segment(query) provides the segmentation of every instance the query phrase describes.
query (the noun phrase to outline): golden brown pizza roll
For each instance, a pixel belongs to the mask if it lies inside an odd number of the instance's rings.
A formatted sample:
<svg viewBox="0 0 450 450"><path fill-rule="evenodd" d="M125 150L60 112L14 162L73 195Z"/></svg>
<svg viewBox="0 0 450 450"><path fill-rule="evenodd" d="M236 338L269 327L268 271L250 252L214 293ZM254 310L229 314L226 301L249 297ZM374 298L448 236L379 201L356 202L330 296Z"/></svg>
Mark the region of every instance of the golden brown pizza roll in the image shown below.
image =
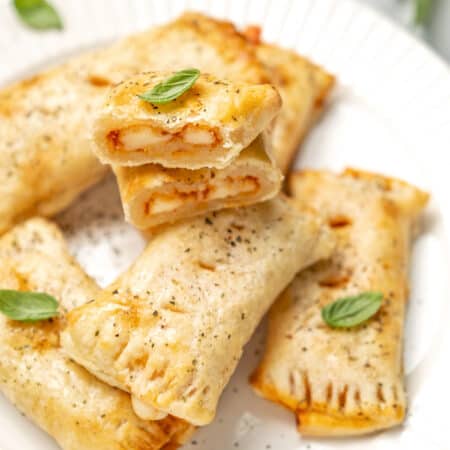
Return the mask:
<svg viewBox="0 0 450 450"><path fill-rule="evenodd" d="M207 168L195 170L183 169L168 169L158 165L147 165L136 167L114 167L119 187L126 219L140 229L145 229L169 222L225 208L242 206L267 200L277 195L280 189L282 178L281 172L275 167L265 151L264 139L261 135L229 165L223 169L211 169Z"/></svg>
<svg viewBox="0 0 450 450"><path fill-rule="evenodd" d="M90 81L88 75L82 72L81 65L84 57L58 68L45 72L30 79L0 90L0 177L2 181L0 188L0 234L6 231L15 224L33 215L50 216L65 208L82 192L102 178L107 170L96 159L91 150L88 125L91 109L99 109L105 88Z"/></svg>
<svg viewBox="0 0 450 450"><path fill-rule="evenodd" d="M122 166L137 166L150 163L170 168L200 169L205 167L214 168L224 168L267 128L280 109L281 99L275 88L268 84L251 84L240 82L233 82L202 73L190 88L177 98L164 104L154 104L143 100L141 96L175 76L177 72L162 71L144 73L133 77L113 88L105 104L100 110L94 125L95 152L102 162Z"/></svg>
<svg viewBox="0 0 450 450"><path fill-rule="evenodd" d="M59 334L64 323L67 311L96 297L99 291L94 281L87 276L69 254L60 231L52 224L42 219L31 219L3 236L0 240L0 286L4 289L45 292L55 297L60 303L58 318L32 323L13 321L0 314L0 389L22 412L52 436L64 450L97 450L101 449L120 450L156 450L182 443L193 428L182 420L170 417L158 422L144 421L134 414L129 395L102 382L67 357L60 347Z"/></svg>
<svg viewBox="0 0 450 450"><path fill-rule="evenodd" d="M152 238L147 248L127 272L96 297L95 301L71 311L63 337L63 345L69 355L101 379L132 394L143 405L150 406L149 416L152 410L182 418L195 425L206 425L213 419L219 398L241 356L243 348L270 304L299 270L330 254L332 242L315 216L299 212L284 198L278 197L271 201L243 208L224 210L164 228Z"/></svg>
<svg viewBox="0 0 450 450"><path fill-rule="evenodd" d="M231 80L257 84L262 83L271 83L270 74L267 70L264 63L260 61L256 53L256 48L231 22L217 19L201 13L187 11L169 23L155 28L151 31L151 39L143 34L133 37L137 41L145 40L147 44L151 45L151 57L154 63L151 69L158 70L180 70L189 67L194 67L205 73L210 73L222 78Z"/></svg>
<svg viewBox="0 0 450 450"><path fill-rule="evenodd" d="M402 344L405 308L408 296L408 264L411 240L415 221L427 202L428 195L413 186L401 181L374 174L349 169L339 175L321 171L305 171L292 175L290 182L292 192L299 206L314 208L324 215L337 241L336 251L330 260L322 262L299 274L270 310L266 350L262 361L252 378L252 384L262 396L284 405L295 412L300 433L315 436L343 436L363 434L398 425L403 421L406 407L403 377ZM366 322L353 328L331 328L321 317L321 308L339 299L358 295L367 292L380 292L383 296L380 311Z"/></svg>
<svg viewBox="0 0 450 450"><path fill-rule="evenodd" d="M250 26L244 32L248 39L256 45L257 58L265 64L270 74L270 81L276 86L282 98L283 107L275 122L273 132L273 152L278 165L282 171L286 173L294 159L301 142L322 111L327 97L335 82L334 76L305 58L299 55L294 51L265 43L260 41L260 27Z"/></svg>

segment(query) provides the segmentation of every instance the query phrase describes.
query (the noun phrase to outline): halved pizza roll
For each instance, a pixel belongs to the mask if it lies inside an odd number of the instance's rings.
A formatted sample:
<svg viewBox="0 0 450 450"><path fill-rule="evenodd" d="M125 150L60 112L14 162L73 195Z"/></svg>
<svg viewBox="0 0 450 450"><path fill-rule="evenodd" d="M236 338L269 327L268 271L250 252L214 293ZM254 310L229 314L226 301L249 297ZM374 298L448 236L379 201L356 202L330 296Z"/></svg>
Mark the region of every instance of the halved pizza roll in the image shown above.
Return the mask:
<svg viewBox="0 0 450 450"><path fill-rule="evenodd" d="M147 248L128 271L96 297L95 301L74 310L69 315L67 327L63 334L63 345L68 354L102 380L131 393L141 405L147 405L161 417L161 412L182 418L195 425L206 425L213 419L219 398L241 356L243 348L271 303L300 269L330 254L332 243L329 236L315 216L299 212L284 198L279 197L271 201L243 208L224 210L164 228L152 238Z"/></svg>
<svg viewBox="0 0 450 450"><path fill-rule="evenodd" d="M261 42L260 37L260 27L250 26L243 32L250 41L255 43L257 56L266 66L270 74L271 83L275 85L281 96L283 103L282 109L275 122L272 135L273 141L273 153L277 163L281 170L286 173L294 159L301 142L322 111L327 97L335 82L334 76L305 58L299 55L294 51Z"/></svg>
<svg viewBox="0 0 450 450"><path fill-rule="evenodd" d="M126 219L138 228L145 229L169 222L174 222L182 218L192 217L210 211L251 204L267 200L273 197L279 192L282 179L281 172L272 163L265 151L264 137L260 136L229 165L223 169L211 169L207 168L195 170L183 169L168 169L158 165L147 165L136 167L114 167L119 187Z"/></svg>
<svg viewBox="0 0 450 450"><path fill-rule="evenodd" d="M94 155L91 137L91 125L110 87L134 75L150 69L167 70L177 70L193 66L221 77L253 83L266 83L270 82L263 64L257 59L253 47L228 23L220 22L206 16L188 14L167 24L123 39L108 47L72 58L66 63L0 90L0 198L0 233L4 232L17 223L34 215L50 216L64 209L82 192L101 179L108 171Z"/></svg>
<svg viewBox="0 0 450 450"><path fill-rule="evenodd" d="M281 99L275 88L267 84L251 84L227 81L207 74L202 73L191 87L179 97L165 104L154 104L143 100L140 96L171 77L176 73L164 71L144 73L133 77L113 88L94 125L94 139L96 143L96 153L102 162L122 166L137 166L150 163L172 168L198 169L206 167L224 168L263 131L267 128L281 107Z"/></svg>
<svg viewBox="0 0 450 450"><path fill-rule="evenodd" d="M60 231L52 224L41 219L32 219L10 231L0 239L0 286L4 289L45 292L55 297L60 303L59 318L32 323L26 323L13 321L0 314L0 389L22 412L52 436L64 450L97 450L101 449L120 450L157 450L169 445L181 444L193 428L184 421L171 417L159 422L144 421L134 413L129 395L102 382L67 357L60 347L59 335L68 311L89 301L98 295L99 289L91 278L87 276L69 254Z"/></svg>
<svg viewBox="0 0 450 450"><path fill-rule="evenodd" d="M340 175L318 171L299 172L292 176L290 185L299 207L312 207L324 215L337 240L337 248L331 260L320 263L299 274L274 305L270 311L266 351L262 361L252 378L252 384L261 395L286 406L295 412L300 433L315 436L348 436L368 433L400 424L404 420L406 405L403 379L402 350L404 316L408 295L408 263L414 223L427 202L428 194L404 182L382 176L349 169ZM379 292L384 296L377 314L366 322L353 328L330 328L321 317L322 308L338 299L357 295L368 291Z"/></svg>

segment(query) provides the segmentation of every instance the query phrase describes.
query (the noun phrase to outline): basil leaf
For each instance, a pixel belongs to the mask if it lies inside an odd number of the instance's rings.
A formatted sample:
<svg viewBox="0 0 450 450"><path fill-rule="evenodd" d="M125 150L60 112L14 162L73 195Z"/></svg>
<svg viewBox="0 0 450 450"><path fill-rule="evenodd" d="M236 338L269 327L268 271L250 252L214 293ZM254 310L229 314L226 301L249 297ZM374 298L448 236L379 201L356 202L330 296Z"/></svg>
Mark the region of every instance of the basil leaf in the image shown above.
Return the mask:
<svg viewBox="0 0 450 450"><path fill-rule="evenodd" d="M200 75L200 70L192 68L190 69L185 69L177 72L166 80L158 84L148 91L138 97L145 101L154 104L165 104L174 100L191 88Z"/></svg>
<svg viewBox="0 0 450 450"><path fill-rule="evenodd" d="M19 321L26 322L49 319L58 315L58 301L53 297L44 293L9 290L0 290L0 312L7 316L8 318Z"/></svg>
<svg viewBox="0 0 450 450"><path fill-rule="evenodd" d="M416 25L422 25L426 24L430 16L431 11L433 4L433 0L415 0L415 15L414 19Z"/></svg>
<svg viewBox="0 0 450 450"><path fill-rule="evenodd" d="M13 4L19 16L24 23L30 27L38 30L55 29L61 30L63 28L63 24L59 15L53 6L44 0L13 0Z"/></svg>
<svg viewBox="0 0 450 450"><path fill-rule="evenodd" d="M359 325L367 320L375 314L379 309L382 303L383 295L381 292L365 292L356 296L343 298L339 299L323 308L321 312L324 322L330 326L336 328L340 328L353 327Z"/></svg>

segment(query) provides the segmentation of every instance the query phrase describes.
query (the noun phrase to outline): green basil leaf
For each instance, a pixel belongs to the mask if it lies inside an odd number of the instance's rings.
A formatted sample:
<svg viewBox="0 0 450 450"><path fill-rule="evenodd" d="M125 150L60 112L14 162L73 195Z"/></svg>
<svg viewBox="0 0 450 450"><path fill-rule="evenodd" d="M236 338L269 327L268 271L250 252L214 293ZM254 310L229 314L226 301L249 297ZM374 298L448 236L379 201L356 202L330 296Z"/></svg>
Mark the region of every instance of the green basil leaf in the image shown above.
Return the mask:
<svg viewBox="0 0 450 450"><path fill-rule="evenodd" d="M433 0L415 0L415 15L414 19L416 25L423 25L427 23L430 16L431 11L433 4Z"/></svg>
<svg viewBox="0 0 450 450"><path fill-rule="evenodd" d="M174 100L191 88L200 75L200 70L193 68L185 69L177 72L166 80L158 84L148 91L143 94L138 96L143 100L153 104L165 104Z"/></svg>
<svg viewBox="0 0 450 450"><path fill-rule="evenodd" d="M379 309L382 303L383 295L381 292L365 292L356 296L343 298L339 299L323 308L321 312L324 322L330 326L336 328L344 328L357 326L364 322L374 315Z"/></svg>
<svg viewBox="0 0 450 450"><path fill-rule="evenodd" d="M58 315L58 301L53 297L44 293L9 290L0 290L0 312L7 316L8 318L19 321L26 322L49 319Z"/></svg>
<svg viewBox="0 0 450 450"><path fill-rule="evenodd" d="M38 30L55 29L61 30L63 27L62 21L59 15L53 6L44 0L13 0L13 4L19 16L24 23L30 27Z"/></svg>

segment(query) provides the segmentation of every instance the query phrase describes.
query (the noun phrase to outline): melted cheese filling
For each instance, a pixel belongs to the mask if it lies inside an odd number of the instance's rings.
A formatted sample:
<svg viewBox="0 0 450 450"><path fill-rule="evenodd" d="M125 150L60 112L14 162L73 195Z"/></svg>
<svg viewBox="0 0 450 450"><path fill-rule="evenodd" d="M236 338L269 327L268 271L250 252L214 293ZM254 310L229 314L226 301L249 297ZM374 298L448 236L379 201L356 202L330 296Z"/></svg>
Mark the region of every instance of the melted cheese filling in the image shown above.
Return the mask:
<svg viewBox="0 0 450 450"><path fill-rule="evenodd" d="M174 188L171 192L153 192L150 197L144 205L144 211L145 215L151 215L169 212L182 207L188 202L192 203L230 198L243 194L255 194L260 188L259 180L255 176L236 177L228 176L215 185L208 183L203 186L191 191L182 191Z"/></svg>
<svg viewBox="0 0 450 450"><path fill-rule="evenodd" d="M137 151L156 146L173 141L190 146L204 146L215 147L220 142L214 130L204 128L198 125L194 125L188 124L180 131L173 133L150 126L138 125L119 130L112 131L106 136L112 148L127 151Z"/></svg>
<svg viewBox="0 0 450 450"><path fill-rule="evenodd" d="M134 128L127 129L119 133L118 137L119 141L122 145L123 150L130 151L161 144L167 142L172 139L172 134L161 132L151 127L136 127Z"/></svg>
<svg viewBox="0 0 450 450"><path fill-rule="evenodd" d="M184 141L190 144L197 145L213 145L215 142L215 135L211 131L207 130L197 127L186 127L186 129L182 132L181 137Z"/></svg>

